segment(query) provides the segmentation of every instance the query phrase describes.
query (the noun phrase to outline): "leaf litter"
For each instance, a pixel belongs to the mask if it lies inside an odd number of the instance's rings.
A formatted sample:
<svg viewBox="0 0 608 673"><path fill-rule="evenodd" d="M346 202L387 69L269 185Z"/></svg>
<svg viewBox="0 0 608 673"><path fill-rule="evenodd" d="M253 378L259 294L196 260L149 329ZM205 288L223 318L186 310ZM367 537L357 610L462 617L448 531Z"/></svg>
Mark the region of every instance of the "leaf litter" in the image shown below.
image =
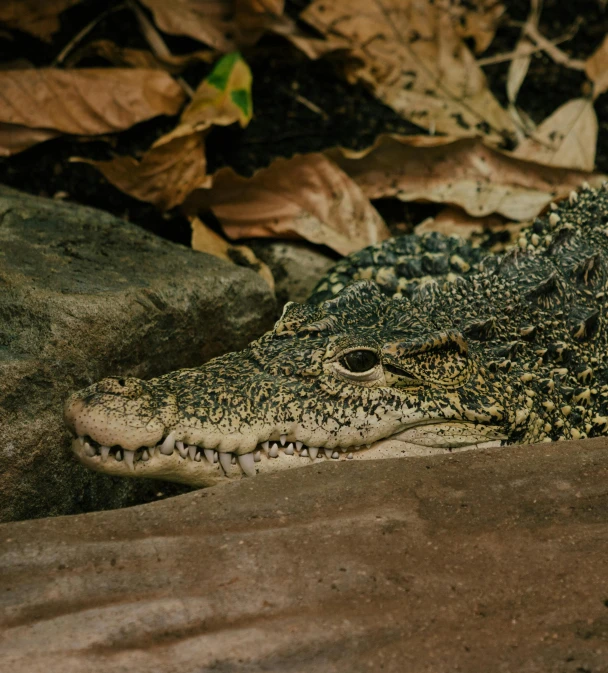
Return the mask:
<svg viewBox="0 0 608 673"><path fill-rule="evenodd" d="M104 161L81 158L94 165L117 188L164 211L182 204L191 217L211 210L230 239L258 237L303 238L345 254L391 235L371 201L392 196L401 200L445 203L448 207L420 227L477 236L480 227L513 231L540 212L551 199L562 197L584 180L597 185L605 176L593 173L598 126L591 97L578 97L565 103L536 128L525 110L516 106L518 92L525 81L532 53L541 49L562 67L584 70L595 99L608 89L608 38L585 62L570 57L552 42L540 33L541 2L531 0L529 17L514 48L505 93L509 108L503 108L490 90L481 66L501 56L475 57L490 48L508 6L495 0L314 0L299 14L300 23L285 15L283 0L140 0L148 15L132 0L125 5L136 17L150 51L119 46L109 40L90 40L64 61L65 54L87 35L84 30L62 52L59 61L72 66L93 54L121 67L100 69L50 68L0 71L0 153L8 155L62 134L105 137L158 115L180 115L174 128L160 136L143 154ZM310 58L327 58L339 65L348 81L365 83L377 98L431 135L380 135L372 146L359 152L337 147L275 160L248 179L227 166L208 176L205 140L213 126L237 124L244 128L253 116L251 72L236 48L253 45L266 32L282 35ZM0 18L9 29L26 30L48 41L58 29L61 13L78 0L52 0L47 3L10 1L0 9ZM259 263L252 252L231 245L197 219L192 219L193 243L225 259L240 254L254 266ZM191 64L208 62L225 53L193 92L179 74ZM204 48L174 55L161 33L191 37ZM514 151L503 151L508 142Z"/></svg>

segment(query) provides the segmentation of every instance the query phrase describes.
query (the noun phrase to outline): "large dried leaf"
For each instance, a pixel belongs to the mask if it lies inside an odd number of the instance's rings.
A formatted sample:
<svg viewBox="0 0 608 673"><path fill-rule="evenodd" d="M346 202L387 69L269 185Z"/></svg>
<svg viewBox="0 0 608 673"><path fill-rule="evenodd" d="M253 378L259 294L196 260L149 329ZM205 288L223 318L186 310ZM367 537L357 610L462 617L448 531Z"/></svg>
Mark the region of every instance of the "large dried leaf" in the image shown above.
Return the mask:
<svg viewBox="0 0 608 673"><path fill-rule="evenodd" d="M594 185L600 185L605 176L582 171L543 165L521 159L486 146L480 139L472 138L458 139L384 135L372 147L358 153L336 147L324 153L359 185L368 198L396 197L404 201L420 200L458 205L471 215L478 217L499 213L510 219L520 221L532 219L554 198L563 196L586 180Z"/></svg>
<svg viewBox="0 0 608 673"><path fill-rule="evenodd" d="M268 266L256 257L255 253L248 246L231 244L206 226L198 217L191 218L192 236L191 244L194 251L204 252L238 265L250 268L258 273L265 281L273 292L275 287L273 275Z"/></svg>
<svg viewBox="0 0 608 673"><path fill-rule="evenodd" d="M95 135L124 130L139 122L163 114L176 114L184 101L184 93L168 74L159 70L136 69L91 69L63 70L47 68L36 70L0 71L0 123L12 125L20 136L19 148L23 149L40 141L42 136L61 133L85 135ZM15 152L14 145L10 143L0 144L0 154L8 155Z"/></svg>
<svg viewBox="0 0 608 673"><path fill-rule="evenodd" d="M516 156L549 165L590 171L594 169L598 130L598 124L592 101L588 99L579 98L570 101L560 107L537 128L533 136L522 141L514 153Z"/></svg>
<svg viewBox="0 0 608 673"><path fill-rule="evenodd" d="M286 159L277 159L267 168L259 171L251 178L240 177L230 168L223 168L214 175L212 189L197 190L187 201L185 207L191 213L210 209L219 220L228 236L233 239L248 237L304 238L312 242L325 245L344 255L389 237L390 233L380 216L356 184L334 164L321 154L314 153Z"/></svg>
<svg viewBox="0 0 608 673"><path fill-rule="evenodd" d="M170 209L183 202L187 195L195 189L209 184L209 178L206 174L206 161L204 143L204 132L173 138L166 142L163 137L148 150L140 161L130 157L118 157L109 161L97 161L81 158L71 159L94 165L105 177L110 182L122 191L136 198L153 204L164 210Z"/></svg>
<svg viewBox="0 0 608 673"><path fill-rule="evenodd" d="M81 0L1 0L0 5L0 23L9 28L19 30L34 35L42 40L49 41L53 34L58 31L60 25L58 16L64 11Z"/></svg>
<svg viewBox="0 0 608 673"><path fill-rule="evenodd" d="M265 31L283 23L283 0L263 2L259 0L170 0L141 0L152 12L156 23L160 29L170 34L189 36L222 52L234 51L240 45L253 44Z"/></svg>
<svg viewBox="0 0 608 673"><path fill-rule="evenodd" d="M608 90L608 35L603 41L599 48L587 59L585 66L585 71L588 78L594 83L594 97L597 97Z"/></svg>
<svg viewBox="0 0 608 673"><path fill-rule="evenodd" d="M514 126L510 117L491 94L484 75L472 55L455 30L452 17L443 4L424 2L420 0L335 0L329 3L324 0L314 0L300 16L323 34L344 38L350 41L352 54L361 65L351 72L351 78L364 80L380 99L406 118L426 129L458 136L480 134L497 143L514 134Z"/></svg>

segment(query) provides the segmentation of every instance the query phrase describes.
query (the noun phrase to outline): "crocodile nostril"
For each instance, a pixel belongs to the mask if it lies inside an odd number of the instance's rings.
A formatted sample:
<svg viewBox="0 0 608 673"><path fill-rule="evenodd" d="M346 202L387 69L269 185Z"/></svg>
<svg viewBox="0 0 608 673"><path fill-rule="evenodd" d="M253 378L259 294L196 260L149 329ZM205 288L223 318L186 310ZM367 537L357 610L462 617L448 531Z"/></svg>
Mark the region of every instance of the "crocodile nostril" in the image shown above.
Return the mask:
<svg viewBox="0 0 608 673"><path fill-rule="evenodd" d="M120 378L122 379L118 379L118 384L121 386L125 386L126 383L124 379Z"/></svg>

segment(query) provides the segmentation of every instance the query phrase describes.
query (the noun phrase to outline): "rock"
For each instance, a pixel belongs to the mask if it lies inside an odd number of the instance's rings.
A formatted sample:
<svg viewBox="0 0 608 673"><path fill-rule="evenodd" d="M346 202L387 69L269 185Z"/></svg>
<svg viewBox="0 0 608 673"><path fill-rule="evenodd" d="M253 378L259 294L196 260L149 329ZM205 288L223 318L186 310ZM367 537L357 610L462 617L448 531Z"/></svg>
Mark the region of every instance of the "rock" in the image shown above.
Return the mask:
<svg viewBox="0 0 608 673"><path fill-rule="evenodd" d="M265 282L253 272L169 242L99 210L34 197L0 187L0 472L0 521L112 508L149 500L165 485L112 479L80 467L71 456L68 435L62 422L62 405L69 393L108 375L121 374L147 378L181 367L195 366L226 351L239 349L271 327L275 314L275 299Z"/></svg>
<svg viewBox="0 0 608 673"><path fill-rule="evenodd" d="M247 240L247 245L253 249L257 257L269 266L274 276L276 297L280 308L288 301L304 303L319 280L331 266L335 264L338 258L329 256L320 251L319 247L304 242L294 241L270 241L263 239Z"/></svg>
<svg viewBox="0 0 608 673"><path fill-rule="evenodd" d="M42 673L248 671L357 673L362 671L409 672L527 673L607 671L608 646L608 441L604 439L493 449L448 456L317 465L241 481L129 509L0 525L0 662L13 673Z"/></svg>

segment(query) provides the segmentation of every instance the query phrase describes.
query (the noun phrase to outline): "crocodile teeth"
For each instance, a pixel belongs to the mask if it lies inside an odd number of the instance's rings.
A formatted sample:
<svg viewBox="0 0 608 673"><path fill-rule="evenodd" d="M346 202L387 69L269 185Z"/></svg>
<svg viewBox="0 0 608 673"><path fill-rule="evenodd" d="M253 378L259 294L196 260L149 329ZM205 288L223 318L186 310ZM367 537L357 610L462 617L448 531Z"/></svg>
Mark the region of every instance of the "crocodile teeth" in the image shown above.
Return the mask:
<svg viewBox="0 0 608 673"><path fill-rule="evenodd" d="M186 448L185 447L183 442L179 441L175 443L175 447L176 447L181 457L181 458L185 459L187 457L188 453L188 449Z"/></svg>
<svg viewBox="0 0 608 673"><path fill-rule="evenodd" d="M246 475L251 477L256 475L255 464L254 457L252 453L246 453L248 454L238 455L238 462L241 468Z"/></svg>
<svg viewBox="0 0 608 673"><path fill-rule="evenodd" d="M270 449L269 452L269 457L273 458L277 458L279 454L279 448L278 446L275 442Z"/></svg>
<svg viewBox="0 0 608 673"><path fill-rule="evenodd" d="M145 462L149 460L150 457L148 451L146 450L142 451L141 460Z"/></svg>
<svg viewBox="0 0 608 673"><path fill-rule="evenodd" d="M293 455L294 453L294 444L290 442L284 450L284 453L287 455Z"/></svg>
<svg viewBox="0 0 608 673"><path fill-rule="evenodd" d="M300 452L300 456L303 457L308 457L308 450L305 448Z"/></svg>
<svg viewBox="0 0 608 673"><path fill-rule="evenodd" d="M216 463L215 456L214 457L215 452L211 449L209 449L205 448L204 450L203 448L204 455L207 460L210 464Z"/></svg>
<svg viewBox="0 0 608 673"><path fill-rule="evenodd" d="M84 442L84 452L86 456L91 457L96 455L96 451L88 442Z"/></svg>
<svg viewBox="0 0 608 673"><path fill-rule="evenodd" d="M261 460L261 451L257 450L253 455L254 455L254 462L260 462Z"/></svg>
<svg viewBox="0 0 608 673"><path fill-rule="evenodd" d="M155 446L151 447L149 447L148 450L150 457L151 458L153 458L155 456L157 447Z"/></svg>
<svg viewBox="0 0 608 673"><path fill-rule="evenodd" d="M266 441L261 444L261 445L264 451L268 451L269 449L269 441Z"/></svg>
<svg viewBox="0 0 608 673"><path fill-rule="evenodd" d="M299 451L302 449L303 445L303 443L299 441L297 441L295 442L296 450Z"/></svg>
<svg viewBox="0 0 608 673"><path fill-rule="evenodd" d="M199 452L197 452L194 459L196 462L200 462L202 460L201 453Z"/></svg>
<svg viewBox="0 0 608 673"><path fill-rule="evenodd" d="M195 460L197 452L197 446L195 445L189 445L187 448L187 452L191 460Z"/></svg>
<svg viewBox="0 0 608 673"><path fill-rule="evenodd" d="M124 452L124 456L125 462L128 466L130 470L130 471L134 471L134 459L135 453L134 451L126 450L125 448Z"/></svg>
<svg viewBox="0 0 608 673"><path fill-rule="evenodd" d="M173 452L175 444L175 432L171 432L166 438L160 446L160 451L165 455L171 455Z"/></svg>
<svg viewBox="0 0 608 673"><path fill-rule="evenodd" d="M280 444L283 446L285 446L286 442L286 436L287 435L284 434L280 435Z"/></svg>
<svg viewBox="0 0 608 673"><path fill-rule="evenodd" d="M327 459L330 459L332 456L332 450L327 448L324 448L324 452Z"/></svg>
<svg viewBox="0 0 608 673"><path fill-rule="evenodd" d="M353 459L354 457L353 453L348 453L347 455L347 459Z"/></svg>
<svg viewBox="0 0 608 673"><path fill-rule="evenodd" d="M118 449L115 454L115 459L118 461L122 461L122 453L120 449Z"/></svg>
<svg viewBox="0 0 608 673"><path fill-rule="evenodd" d="M228 473L230 471L232 460L232 454L224 452L219 452L219 461L224 471L224 472Z"/></svg>
<svg viewBox="0 0 608 673"><path fill-rule="evenodd" d="M331 454L331 458L334 459L339 459L339 452L337 451L335 451Z"/></svg>
<svg viewBox="0 0 608 673"><path fill-rule="evenodd" d="M100 449L101 456L101 460L102 462L106 462L110 452L110 447L105 446L101 446Z"/></svg>
<svg viewBox="0 0 608 673"><path fill-rule="evenodd" d="M317 456L319 451L319 448L315 447L309 447L308 450L308 454L312 460L316 459Z"/></svg>

